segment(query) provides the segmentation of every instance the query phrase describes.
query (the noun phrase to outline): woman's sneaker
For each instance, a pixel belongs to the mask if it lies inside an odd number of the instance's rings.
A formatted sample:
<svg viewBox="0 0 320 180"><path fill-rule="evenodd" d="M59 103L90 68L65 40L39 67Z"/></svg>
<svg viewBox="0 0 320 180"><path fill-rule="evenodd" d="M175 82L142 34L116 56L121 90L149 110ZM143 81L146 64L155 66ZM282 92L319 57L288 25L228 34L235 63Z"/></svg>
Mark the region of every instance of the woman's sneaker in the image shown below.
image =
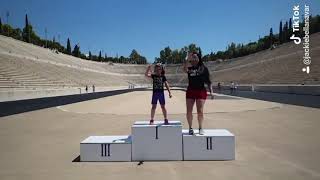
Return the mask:
<svg viewBox="0 0 320 180"><path fill-rule="evenodd" d="M154 124L154 120L150 120L150 124L149 122L150 125Z"/></svg>
<svg viewBox="0 0 320 180"><path fill-rule="evenodd" d="M201 127L199 130L199 134L202 135L204 135L204 131Z"/></svg>
<svg viewBox="0 0 320 180"><path fill-rule="evenodd" d="M169 123L168 119L165 119L164 122L165 125L169 125Z"/></svg>
<svg viewBox="0 0 320 180"><path fill-rule="evenodd" d="M192 128L190 128L189 131L189 135L194 135L194 132Z"/></svg>

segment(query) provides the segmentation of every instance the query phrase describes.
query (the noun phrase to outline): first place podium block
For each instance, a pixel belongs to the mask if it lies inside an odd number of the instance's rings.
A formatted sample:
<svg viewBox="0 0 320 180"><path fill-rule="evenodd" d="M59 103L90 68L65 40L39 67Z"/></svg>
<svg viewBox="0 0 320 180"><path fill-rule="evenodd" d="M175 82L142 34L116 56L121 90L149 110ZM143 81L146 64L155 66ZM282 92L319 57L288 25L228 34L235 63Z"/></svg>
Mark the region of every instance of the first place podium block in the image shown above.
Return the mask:
<svg viewBox="0 0 320 180"><path fill-rule="evenodd" d="M204 135L200 135L197 130L196 130L194 135L189 135L187 128L182 131L183 135L183 140L184 160L235 160L235 136L227 130L223 129L204 129Z"/></svg>
<svg viewBox="0 0 320 180"><path fill-rule="evenodd" d="M80 160L83 161L131 161L131 136L91 136L81 142L80 145Z"/></svg>
<svg viewBox="0 0 320 180"><path fill-rule="evenodd" d="M166 125L161 121L155 121L153 125L149 125L149 121L136 121L132 127L132 161L151 161L155 160L159 161L174 160L182 160L182 126L180 121L169 121L170 125Z"/></svg>

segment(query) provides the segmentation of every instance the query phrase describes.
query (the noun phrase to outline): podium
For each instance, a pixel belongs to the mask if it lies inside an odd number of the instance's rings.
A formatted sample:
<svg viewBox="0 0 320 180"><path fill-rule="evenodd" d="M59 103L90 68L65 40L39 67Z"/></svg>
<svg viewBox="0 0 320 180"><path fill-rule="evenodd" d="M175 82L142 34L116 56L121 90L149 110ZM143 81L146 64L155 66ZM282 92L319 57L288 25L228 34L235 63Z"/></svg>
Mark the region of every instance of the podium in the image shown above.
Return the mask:
<svg viewBox="0 0 320 180"><path fill-rule="evenodd" d="M170 125L166 125L161 121L155 121L153 125L149 125L149 121L136 121L132 127L132 161L150 161L154 160L159 161L182 160L182 126L180 121L170 121Z"/></svg>
<svg viewBox="0 0 320 180"><path fill-rule="evenodd" d="M188 129L182 129L182 125L180 121L169 121L169 125L165 125L162 121L156 121L151 126L148 121L136 121L132 126L132 135L118 136L91 136L87 138L80 143L80 161L161 161L194 160L235 160L235 137L232 133L225 129L204 129L204 133L202 136L196 129L194 135L188 135Z"/></svg>
<svg viewBox="0 0 320 180"><path fill-rule="evenodd" d="M80 161L131 161L131 136L91 136L83 140L80 144Z"/></svg>
<svg viewBox="0 0 320 180"><path fill-rule="evenodd" d="M235 160L235 139L234 135L227 130L223 129L204 129L204 134L202 135L199 134L198 130L196 130L194 135L188 135L188 129L185 129L182 131L183 135L183 143L184 157L183 155L184 160Z"/></svg>

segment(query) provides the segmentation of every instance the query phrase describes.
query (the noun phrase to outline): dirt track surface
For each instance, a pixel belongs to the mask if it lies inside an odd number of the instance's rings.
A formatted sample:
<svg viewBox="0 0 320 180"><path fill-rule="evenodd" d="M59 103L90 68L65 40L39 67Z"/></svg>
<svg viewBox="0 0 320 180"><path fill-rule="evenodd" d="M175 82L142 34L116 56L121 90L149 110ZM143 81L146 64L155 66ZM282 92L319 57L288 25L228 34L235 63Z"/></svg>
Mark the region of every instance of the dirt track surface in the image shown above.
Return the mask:
<svg viewBox="0 0 320 180"><path fill-rule="evenodd" d="M159 180L168 179L255 179L320 179L319 153L320 149L319 136L320 118L320 109L310 108L221 95L217 95L215 101L208 100L205 109L205 120L204 124L206 128L225 128L236 135L236 161L183 161L161 162L146 162L139 166L134 162L103 162L97 163L73 162L79 155L80 141L91 135L115 135L130 134L131 126L135 120L149 120L150 102L151 91L145 92L135 92L67 105L29 112L0 118L0 180L15 179L44 179L48 180L67 179L85 180L90 179L130 179L134 180L147 179ZM185 115L185 94L181 91L173 91L174 98L167 99L167 106L170 119L181 120L185 129L187 125ZM162 116L158 108L156 119L161 120ZM194 116L194 127L197 128L196 116Z"/></svg>

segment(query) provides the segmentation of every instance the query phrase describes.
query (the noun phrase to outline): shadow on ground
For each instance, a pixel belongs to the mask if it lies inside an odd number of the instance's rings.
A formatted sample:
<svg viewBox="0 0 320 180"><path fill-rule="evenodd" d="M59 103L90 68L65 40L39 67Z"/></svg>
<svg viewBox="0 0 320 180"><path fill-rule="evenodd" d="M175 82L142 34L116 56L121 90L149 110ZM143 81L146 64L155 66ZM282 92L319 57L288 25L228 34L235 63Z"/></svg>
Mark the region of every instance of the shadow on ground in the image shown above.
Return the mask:
<svg viewBox="0 0 320 180"><path fill-rule="evenodd" d="M291 94L280 93L264 92L259 92L253 91L255 92L249 91L236 91L232 93L228 90L224 90L218 91L218 90L215 92L222 94L247 98L275 102L286 104L302 106L317 108L320 108L320 96L312 95Z"/></svg>
<svg viewBox="0 0 320 180"><path fill-rule="evenodd" d="M116 95L130 92L140 90L146 90L142 88L138 88L140 89L133 89L117 90L104 92L100 92L84 94L69 95L65 96L51 97L32 99L15 101L1 102L0 103L0 117L2 117L17 114L36 110L48 108L58 106L84 101L96 99L104 97Z"/></svg>
<svg viewBox="0 0 320 180"><path fill-rule="evenodd" d="M72 162L80 162L80 155L76 157Z"/></svg>

